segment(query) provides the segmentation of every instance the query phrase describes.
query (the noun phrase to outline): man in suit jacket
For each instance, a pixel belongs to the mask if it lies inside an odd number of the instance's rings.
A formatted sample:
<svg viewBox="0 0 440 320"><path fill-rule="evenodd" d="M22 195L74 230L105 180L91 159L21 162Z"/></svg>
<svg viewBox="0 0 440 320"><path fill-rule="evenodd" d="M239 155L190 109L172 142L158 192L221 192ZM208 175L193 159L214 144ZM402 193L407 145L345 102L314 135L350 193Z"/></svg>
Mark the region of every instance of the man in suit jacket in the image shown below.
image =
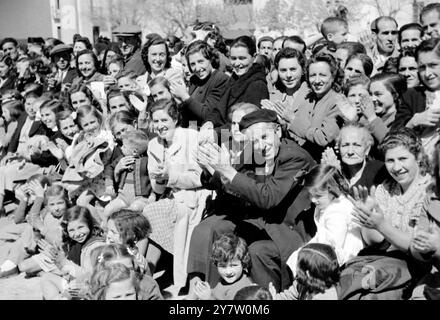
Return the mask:
<svg viewBox="0 0 440 320"><path fill-rule="evenodd" d="M63 44L56 45L51 51L50 54L52 60L55 64L57 68L56 74L53 74L48 81L47 90L56 92L68 90L69 86L73 81L74 78L78 76L77 70L70 67L71 55L73 51L73 48L67 45Z"/></svg>
<svg viewBox="0 0 440 320"><path fill-rule="evenodd" d="M214 145L200 147L200 157L208 160L212 173L211 185L217 190L217 197L212 205L207 204L209 217L204 220L195 228L191 242L187 271L195 276L203 277L213 286L218 279L216 268L209 262L212 242L223 233L235 231L240 237L244 238L249 246L252 262L250 273L253 280L260 285L267 287L271 281L277 289L287 288L292 283L285 263L291 253L311 238L316 230L313 221L313 212L306 191L301 185L303 177L315 163L309 154L292 140L282 139L280 127L277 123L276 112L264 109L245 114L240 123L240 128L246 135L252 144L253 160L235 167L228 160L218 163L217 159L228 159L227 152Z"/></svg>

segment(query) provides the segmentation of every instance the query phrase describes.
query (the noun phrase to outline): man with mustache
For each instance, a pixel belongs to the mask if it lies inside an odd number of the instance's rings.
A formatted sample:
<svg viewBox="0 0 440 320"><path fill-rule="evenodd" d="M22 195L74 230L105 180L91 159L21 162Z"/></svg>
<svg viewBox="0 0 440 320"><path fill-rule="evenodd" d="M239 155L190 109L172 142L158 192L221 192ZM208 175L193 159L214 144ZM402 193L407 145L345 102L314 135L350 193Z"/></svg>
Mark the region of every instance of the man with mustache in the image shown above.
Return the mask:
<svg viewBox="0 0 440 320"><path fill-rule="evenodd" d="M372 75L382 72L385 62L391 57L397 57L399 54L396 44L397 44L398 32L398 25L394 18L387 16L381 16L372 22L371 28L374 44L371 55L373 59L374 63L374 70Z"/></svg>

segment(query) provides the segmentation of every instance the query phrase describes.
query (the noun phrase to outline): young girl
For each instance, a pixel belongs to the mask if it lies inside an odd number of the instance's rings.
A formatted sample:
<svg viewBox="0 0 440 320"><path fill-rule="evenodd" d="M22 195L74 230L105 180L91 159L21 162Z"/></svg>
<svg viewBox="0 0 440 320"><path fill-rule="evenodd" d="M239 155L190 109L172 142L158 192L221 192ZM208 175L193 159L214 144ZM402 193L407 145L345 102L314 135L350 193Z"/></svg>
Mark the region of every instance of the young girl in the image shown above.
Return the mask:
<svg viewBox="0 0 440 320"><path fill-rule="evenodd" d="M321 243L310 243L299 250L296 271L297 269L297 275L292 286L289 289L277 294L271 282L269 285L269 290L275 300L338 300L336 286L340 277L340 270L337 256L332 246Z"/></svg>
<svg viewBox="0 0 440 320"><path fill-rule="evenodd" d="M71 198L84 193L83 196L90 194L90 202L94 197L101 198L105 195L105 190L104 167L109 162L114 146L114 139L110 132L105 129L103 118L100 112L93 107L89 106L81 106L77 112L77 123L81 131L74 140L71 146L66 149L66 157L69 165L64 174L62 180L67 185Z"/></svg>
<svg viewBox="0 0 440 320"><path fill-rule="evenodd" d="M17 127L18 119L25 111L23 103L19 101L11 101L6 103L3 103L1 107L2 109L3 116L0 120L0 150L1 148L0 158L6 151L10 141L14 132Z"/></svg>
<svg viewBox="0 0 440 320"><path fill-rule="evenodd" d="M150 93L153 100L153 101L157 101L163 99L167 100L169 101L173 99L170 88L170 82L164 77L156 77L149 82L148 85L150 89Z"/></svg>
<svg viewBox="0 0 440 320"><path fill-rule="evenodd" d="M140 268L142 273L146 272L150 273L148 266L145 259L148 241L146 241L151 231L151 227L148 221L141 213L129 210L121 210L113 213L109 218L107 225L107 233L106 242L109 244L114 243L124 245L131 252L135 259L137 264Z"/></svg>
<svg viewBox="0 0 440 320"><path fill-rule="evenodd" d="M187 299L214 300L232 300L237 292L242 288L253 284L253 282L248 276L251 265L250 257L246 243L243 239L233 234L224 234L219 239L214 242L211 259L216 266L221 277L221 281L211 290L209 283L198 281L194 287L194 293L189 295Z"/></svg>
<svg viewBox="0 0 440 320"><path fill-rule="evenodd" d="M120 244L109 244L98 248L92 251L93 274L88 282L88 286L92 288L92 292L96 292L93 288L96 288L98 279L95 275L99 273L104 269L110 267L111 265L118 264L124 265L132 271L133 269L139 282L138 300L164 300L157 283L151 276L142 272L133 256L127 249L127 247Z"/></svg>
<svg viewBox="0 0 440 320"><path fill-rule="evenodd" d="M305 186L308 190L310 195L311 201L316 205L314 218L317 229L315 236L307 243L324 243L332 246L337 254L340 265L344 264L348 260L356 255L364 246L361 234L361 227L352 221L353 205L347 197L349 190L347 182L336 167L325 165L318 165L309 172L305 179ZM287 264L293 272L294 276L296 274L297 260L300 249L297 249L288 259Z"/></svg>
<svg viewBox="0 0 440 320"><path fill-rule="evenodd" d="M102 232L88 209L80 206L74 206L66 211L62 219L62 237L63 243L62 248L51 247L52 256L52 260L57 266L59 270L55 273L48 273L44 275L41 282L43 293L43 298L52 300L61 298L64 291L68 288L75 288L85 282L85 277L89 274L92 269L91 259L90 255L93 249L105 244L101 236Z"/></svg>
<svg viewBox="0 0 440 320"><path fill-rule="evenodd" d="M93 274L91 282L91 300L140 300L138 296L140 290L139 285L139 281L132 270L124 265L116 263L102 269Z"/></svg>
<svg viewBox="0 0 440 320"><path fill-rule="evenodd" d="M35 198L32 208L27 218L28 224L25 228L21 237L15 242L14 246L10 252L8 258L1 267L3 271L0 276L8 276L16 272L36 273L42 270L48 272L55 270L56 267L51 259L50 247L59 246L62 242L62 236L61 219L67 207L67 199L65 191L61 186L56 185L49 187L46 191L38 181L34 180L28 183L28 188ZM29 256L36 252L38 246L40 253L29 258ZM5 270L7 266L13 267L11 269ZM43 204L46 207L42 210Z"/></svg>
<svg viewBox="0 0 440 320"><path fill-rule="evenodd" d="M136 210L142 210L144 206L150 202L155 201L155 195L152 191L151 185L149 179L147 167L148 163L148 158L146 153L149 141L147 135L141 131L136 130L125 133L122 137L123 144L121 149L122 154L119 158L114 160L119 162L115 167L112 175L114 178L114 184L118 186L118 196L105 207L104 213L104 217L109 217L112 213L124 208L130 208ZM105 185L110 185L107 181Z"/></svg>

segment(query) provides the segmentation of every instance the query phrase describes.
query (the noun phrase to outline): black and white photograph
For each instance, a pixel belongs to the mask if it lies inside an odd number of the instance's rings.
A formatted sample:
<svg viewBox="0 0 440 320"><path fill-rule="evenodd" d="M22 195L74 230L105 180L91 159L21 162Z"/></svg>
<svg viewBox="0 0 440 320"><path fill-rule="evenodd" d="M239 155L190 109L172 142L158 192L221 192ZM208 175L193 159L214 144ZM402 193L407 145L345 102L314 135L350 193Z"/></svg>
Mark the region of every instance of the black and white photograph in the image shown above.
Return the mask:
<svg viewBox="0 0 440 320"><path fill-rule="evenodd" d="M285 300L440 300L440 1L409 0L0 0L0 300L136 300L169 301L163 310L169 319L235 316L264 318L279 313L279 318L288 314ZM279 309L273 300L282 300L286 311Z"/></svg>

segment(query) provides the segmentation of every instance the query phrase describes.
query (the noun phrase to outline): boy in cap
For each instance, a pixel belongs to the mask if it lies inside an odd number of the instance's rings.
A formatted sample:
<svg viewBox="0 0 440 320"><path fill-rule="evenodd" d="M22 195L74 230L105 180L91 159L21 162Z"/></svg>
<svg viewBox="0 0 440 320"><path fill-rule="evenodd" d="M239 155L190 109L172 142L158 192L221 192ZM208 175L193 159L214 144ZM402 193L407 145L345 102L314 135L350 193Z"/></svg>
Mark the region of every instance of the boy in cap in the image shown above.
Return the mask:
<svg viewBox="0 0 440 320"><path fill-rule="evenodd" d="M63 44L59 44L54 47L50 52L50 56L57 69L55 73L50 76L47 82L47 90L55 92L65 92L69 89L74 78L78 75L76 69L70 67L71 58L73 51L73 47Z"/></svg>

